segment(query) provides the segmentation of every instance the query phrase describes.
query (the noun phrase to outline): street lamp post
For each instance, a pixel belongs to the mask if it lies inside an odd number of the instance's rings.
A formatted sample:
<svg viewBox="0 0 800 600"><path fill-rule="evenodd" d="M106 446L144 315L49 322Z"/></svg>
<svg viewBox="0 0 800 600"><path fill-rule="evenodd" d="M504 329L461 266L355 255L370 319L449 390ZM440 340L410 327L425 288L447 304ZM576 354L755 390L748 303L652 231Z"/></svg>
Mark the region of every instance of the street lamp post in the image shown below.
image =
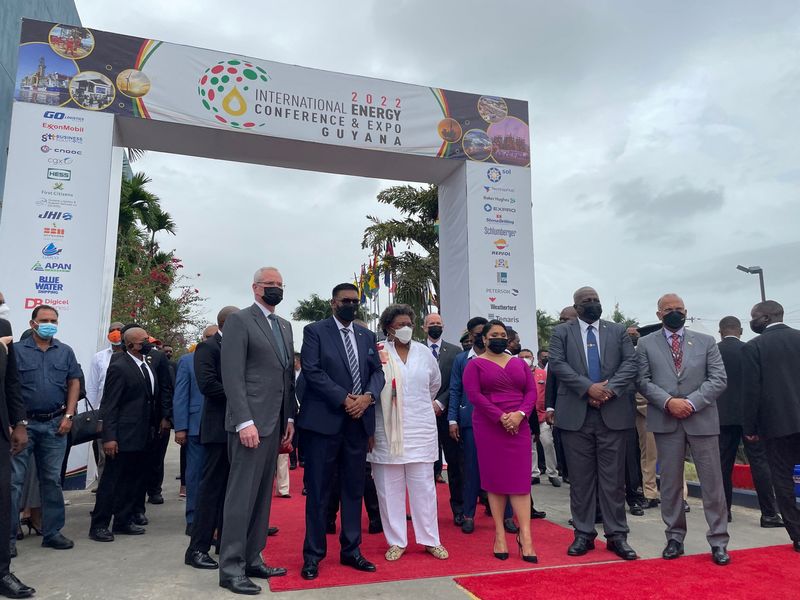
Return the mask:
<svg viewBox="0 0 800 600"><path fill-rule="evenodd" d="M760 289L762 302L766 301L763 271L762 267L758 266L745 267L741 265L737 265L737 269L743 272L750 274L758 274L759 278Z"/></svg>

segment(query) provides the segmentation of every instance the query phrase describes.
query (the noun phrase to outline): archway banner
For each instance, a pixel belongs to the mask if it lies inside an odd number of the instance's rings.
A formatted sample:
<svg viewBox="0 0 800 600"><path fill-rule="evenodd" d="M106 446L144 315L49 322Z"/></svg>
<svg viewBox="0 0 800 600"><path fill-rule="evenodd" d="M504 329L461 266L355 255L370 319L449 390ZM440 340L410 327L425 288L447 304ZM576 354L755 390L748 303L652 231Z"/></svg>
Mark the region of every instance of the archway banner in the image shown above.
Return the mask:
<svg viewBox="0 0 800 600"><path fill-rule="evenodd" d="M530 143L527 102L493 95L480 95L312 69L199 48L60 24L23 20L15 100L113 113L119 116L251 132L255 134L369 150L379 150L430 157L503 164L524 167L530 164Z"/></svg>

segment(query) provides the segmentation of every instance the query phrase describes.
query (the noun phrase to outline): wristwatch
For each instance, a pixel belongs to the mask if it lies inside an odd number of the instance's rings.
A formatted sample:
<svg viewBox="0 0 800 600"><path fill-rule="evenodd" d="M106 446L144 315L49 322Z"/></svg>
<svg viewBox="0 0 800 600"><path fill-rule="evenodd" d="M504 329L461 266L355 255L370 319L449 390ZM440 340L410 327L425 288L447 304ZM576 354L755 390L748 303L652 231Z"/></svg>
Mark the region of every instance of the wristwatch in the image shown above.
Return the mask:
<svg viewBox="0 0 800 600"><path fill-rule="evenodd" d="M371 392L365 392L365 395L367 395L370 397L371 401L370 405L374 405L376 402Z"/></svg>
<svg viewBox="0 0 800 600"><path fill-rule="evenodd" d="M70 421L72 421L74 417L74 414L70 414L66 413L65 412L64 417Z"/></svg>
<svg viewBox="0 0 800 600"><path fill-rule="evenodd" d="M21 425L27 428L28 424L28 420L26 419L20 419L15 425L15 427Z"/></svg>
<svg viewBox="0 0 800 600"><path fill-rule="evenodd" d="M518 410L519 413L522 414L523 418L527 418L527 416L525 412L521 410Z"/></svg>

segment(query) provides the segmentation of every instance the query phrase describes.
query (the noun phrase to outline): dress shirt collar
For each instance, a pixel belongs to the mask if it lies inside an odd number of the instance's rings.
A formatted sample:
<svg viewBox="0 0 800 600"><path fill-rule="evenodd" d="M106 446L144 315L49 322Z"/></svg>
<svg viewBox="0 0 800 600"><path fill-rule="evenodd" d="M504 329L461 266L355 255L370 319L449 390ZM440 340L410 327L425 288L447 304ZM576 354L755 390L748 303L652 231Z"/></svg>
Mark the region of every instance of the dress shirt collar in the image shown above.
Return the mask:
<svg viewBox="0 0 800 600"><path fill-rule="evenodd" d="M267 319L268 318L274 313L271 311L266 307L259 302L257 300L255 303L259 308Z"/></svg>
<svg viewBox="0 0 800 600"><path fill-rule="evenodd" d="M142 364L145 364L149 369L149 365L146 365L145 361L136 357L132 354L130 353L126 353L130 359L131 358L134 361L137 367L141 368Z"/></svg>
<svg viewBox="0 0 800 600"><path fill-rule="evenodd" d="M739 340L740 338L739 336L731 335L727 335L722 338L724 339L733 338Z"/></svg>
<svg viewBox="0 0 800 600"><path fill-rule="evenodd" d="M783 325L783 322L778 322L774 323L771 323L767 325L765 329L767 329L776 325Z"/></svg>
<svg viewBox="0 0 800 600"><path fill-rule="evenodd" d="M470 349L468 352L467 360L469 360L476 357L477 355L474 348L475 347L471 348Z"/></svg>
<svg viewBox="0 0 800 600"><path fill-rule="evenodd" d="M427 346L430 348L433 344L437 344L437 349L441 349L442 347L442 341L440 337L438 340L434 340L428 337L427 340Z"/></svg>
<svg viewBox="0 0 800 600"><path fill-rule="evenodd" d="M334 316L333 317L333 318L337 326L337 328L340 332L343 329L347 329L350 333L354 334L355 332L354 331L353 322L351 322L346 326Z"/></svg>
<svg viewBox="0 0 800 600"><path fill-rule="evenodd" d="M600 319L596 321L590 324L581 319L578 319L582 334L586 335L589 326L591 325L594 329L596 334L599 330Z"/></svg>
<svg viewBox="0 0 800 600"><path fill-rule="evenodd" d="M685 327L681 327L678 331L674 332L670 330L663 326L662 330L666 339L671 343L672 337L673 334L677 334L681 340L684 338L685 332Z"/></svg>

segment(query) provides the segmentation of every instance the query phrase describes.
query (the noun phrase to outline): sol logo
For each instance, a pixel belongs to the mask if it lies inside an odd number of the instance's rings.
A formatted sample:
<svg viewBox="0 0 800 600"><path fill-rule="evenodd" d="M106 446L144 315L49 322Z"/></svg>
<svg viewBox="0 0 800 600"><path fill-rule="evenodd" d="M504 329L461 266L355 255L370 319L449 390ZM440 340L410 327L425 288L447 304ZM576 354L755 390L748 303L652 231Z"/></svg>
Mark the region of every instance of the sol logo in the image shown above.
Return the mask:
<svg viewBox="0 0 800 600"><path fill-rule="evenodd" d="M255 123L250 116L254 113L250 111L243 92L248 92L254 84L267 82L269 77L263 68L238 59L231 59L226 61L221 61L214 66L207 68L199 80L197 92L205 109L211 113L216 120L237 129L259 127L266 123Z"/></svg>

